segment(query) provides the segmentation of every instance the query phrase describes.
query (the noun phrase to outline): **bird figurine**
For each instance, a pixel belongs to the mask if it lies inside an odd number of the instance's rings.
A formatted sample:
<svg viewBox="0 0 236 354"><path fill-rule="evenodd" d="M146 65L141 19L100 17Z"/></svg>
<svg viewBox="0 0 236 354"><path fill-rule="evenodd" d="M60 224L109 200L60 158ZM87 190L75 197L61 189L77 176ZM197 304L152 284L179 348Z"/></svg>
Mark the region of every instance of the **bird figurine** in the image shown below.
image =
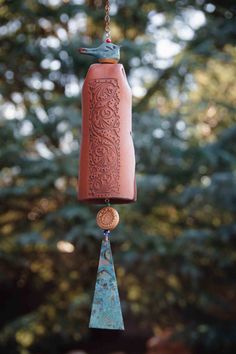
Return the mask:
<svg viewBox="0 0 236 354"><path fill-rule="evenodd" d="M120 46L112 43L105 42L96 48L80 48L79 50L81 54L84 54L93 56L97 58L98 62L103 63L116 63L119 61L120 57Z"/></svg>

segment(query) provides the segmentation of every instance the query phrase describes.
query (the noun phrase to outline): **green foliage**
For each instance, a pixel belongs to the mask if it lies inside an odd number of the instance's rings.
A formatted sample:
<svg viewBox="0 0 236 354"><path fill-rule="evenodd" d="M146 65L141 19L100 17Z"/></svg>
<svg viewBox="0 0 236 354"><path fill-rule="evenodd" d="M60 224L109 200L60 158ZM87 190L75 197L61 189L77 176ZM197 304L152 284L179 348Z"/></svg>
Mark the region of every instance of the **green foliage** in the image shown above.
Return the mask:
<svg viewBox="0 0 236 354"><path fill-rule="evenodd" d="M134 95L133 129L137 162L138 203L120 207L121 224L112 236L115 261L126 323L139 334L144 328L155 331L170 328L197 352L232 354L235 350L235 283L233 279L235 264L236 147L235 104L236 98L235 1L162 1L137 1L116 1L117 12L112 16L113 41L123 44L122 60L133 88L140 85L147 91L141 95ZM103 10L95 7L94 1L62 1L0 0L0 140L1 144L0 159L1 175L0 186L0 264L1 318L0 349L2 353L60 353L64 344L77 342L88 337L88 321L99 253L101 234L95 223L96 207L79 204L76 197L81 115L80 93L83 79L92 60L80 55L77 50L80 46L97 46L103 34ZM166 36L182 47L174 58L163 60L155 45ZM201 26L190 29L193 10L205 16ZM191 39L180 34L180 27L186 32L192 30ZM156 22L151 22L156 10L162 17Z"/></svg>

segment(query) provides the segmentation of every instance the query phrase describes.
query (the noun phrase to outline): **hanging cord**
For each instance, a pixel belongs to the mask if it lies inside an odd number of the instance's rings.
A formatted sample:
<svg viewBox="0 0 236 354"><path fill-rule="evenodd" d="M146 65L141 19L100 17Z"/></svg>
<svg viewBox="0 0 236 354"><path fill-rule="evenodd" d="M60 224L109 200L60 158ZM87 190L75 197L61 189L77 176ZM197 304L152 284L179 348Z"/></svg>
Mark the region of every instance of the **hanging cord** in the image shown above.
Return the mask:
<svg viewBox="0 0 236 354"><path fill-rule="evenodd" d="M110 43L111 41L111 37L110 20L110 2L111 1L107 0L105 2L105 15L104 19L105 23L105 30L106 42Z"/></svg>

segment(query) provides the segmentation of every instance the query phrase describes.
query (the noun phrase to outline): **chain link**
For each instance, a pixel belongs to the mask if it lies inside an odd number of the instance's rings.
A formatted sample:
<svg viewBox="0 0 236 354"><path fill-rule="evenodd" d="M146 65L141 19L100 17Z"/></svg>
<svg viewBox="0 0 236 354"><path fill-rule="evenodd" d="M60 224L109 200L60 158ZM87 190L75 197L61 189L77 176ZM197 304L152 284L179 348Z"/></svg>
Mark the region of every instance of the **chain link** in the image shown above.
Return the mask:
<svg viewBox="0 0 236 354"><path fill-rule="evenodd" d="M104 19L105 23L105 35L106 39L111 39L111 35L110 22L110 2L111 1L107 0L105 2L105 15ZM103 0L94 0L95 5L98 9L99 8L102 6Z"/></svg>
<svg viewBox="0 0 236 354"><path fill-rule="evenodd" d="M105 2L105 15L104 19L105 23L105 33L106 39L110 39L111 37L110 20L110 2L111 1L107 0Z"/></svg>

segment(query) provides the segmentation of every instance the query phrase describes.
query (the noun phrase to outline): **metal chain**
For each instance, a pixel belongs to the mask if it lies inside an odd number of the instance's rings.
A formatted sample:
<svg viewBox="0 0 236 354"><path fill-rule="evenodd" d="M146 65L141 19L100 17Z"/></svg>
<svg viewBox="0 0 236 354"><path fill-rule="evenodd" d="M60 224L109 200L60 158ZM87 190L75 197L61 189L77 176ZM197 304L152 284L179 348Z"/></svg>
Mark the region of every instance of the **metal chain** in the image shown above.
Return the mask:
<svg viewBox="0 0 236 354"><path fill-rule="evenodd" d="M107 0L105 2L105 15L104 19L105 23L105 33L106 39L111 39L111 35L110 22L110 2L111 1Z"/></svg>

